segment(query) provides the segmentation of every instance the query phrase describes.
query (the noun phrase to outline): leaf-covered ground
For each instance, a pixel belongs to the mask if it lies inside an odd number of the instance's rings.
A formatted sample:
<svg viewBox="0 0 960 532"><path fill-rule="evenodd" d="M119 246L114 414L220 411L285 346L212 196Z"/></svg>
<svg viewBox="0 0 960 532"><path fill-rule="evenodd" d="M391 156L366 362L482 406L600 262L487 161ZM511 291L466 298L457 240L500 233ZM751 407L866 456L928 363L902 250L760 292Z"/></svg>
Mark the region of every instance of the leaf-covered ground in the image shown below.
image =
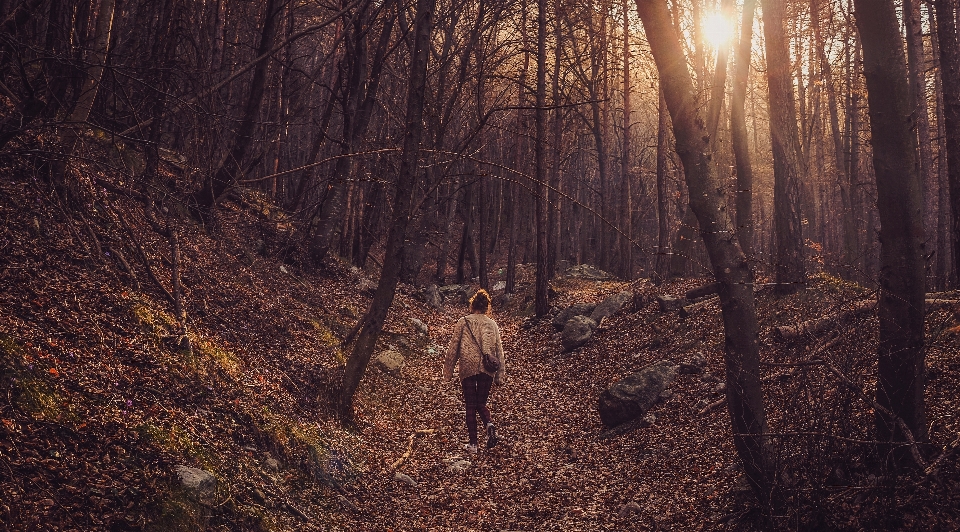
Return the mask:
<svg viewBox="0 0 960 532"><path fill-rule="evenodd" d="M157 278L169 289L170 256L166 241L148 228L136 204L91 185L92 204L69 214L44 184L13 179L0 181L0 387L0 525L7 530L747 530L762 528L737 465L726 407L713 405L723 396L722 325L717 302L705 304L686 319L658 311L655 294L682 294L705 280L651 283L556 279L554 307L598 300L625 289L644 295L604 323L587 346L563 355L551 323L528 319L533 269L522 266L517 296L495 309L507 352L508 382L494 391L490 404L503 443L475 457L464 455L463 405L456 385L440 382L442 356L450 326L465 310L459 301L434 310L421 302L416 289L402 284L378 349L399 350L407 362L397 376L370 365L357 396L357 426L342 427L328 407L345 355L340 341L366 310L375 281L369 273L335 264L316 272L283 260L290 228L286 220L250 193L226 204L219 228L209 234L190 224L183 225L183 280L193 355L178 352L172 306L151 281L136 248L141 245ZM822 366L767 365L763 367L769 422L787 505L773 524L799 530L953 530L960 527L960 474L956 455L948 453L936 463L937 475L906 472L896 477L878 465L869 404ZM596 406L598 394L610 383L662 358L678 362L697 353L707 358L709 375L679 375L668 398L653 408L654 425L604 440ZM927 402L930 444L923 449L928 462L935 462L960 433L957 417L960 374L957 308L943 305L929 314ZM783 344L764 334L762 360L780 365L820 356L869 394L873 391L876 317L868 315L840 323L820 336ZM758 291L762 329L832 315L874 293L820 274L806 292L784 298ZM219 478L216 496L200 501L180 488L173 468L177 463L207 469ZM391 466L406 452L413 434L412 453L397 469L417 486L397 479ZM410 318L425 321L430 334L420 334Z"/></svg>

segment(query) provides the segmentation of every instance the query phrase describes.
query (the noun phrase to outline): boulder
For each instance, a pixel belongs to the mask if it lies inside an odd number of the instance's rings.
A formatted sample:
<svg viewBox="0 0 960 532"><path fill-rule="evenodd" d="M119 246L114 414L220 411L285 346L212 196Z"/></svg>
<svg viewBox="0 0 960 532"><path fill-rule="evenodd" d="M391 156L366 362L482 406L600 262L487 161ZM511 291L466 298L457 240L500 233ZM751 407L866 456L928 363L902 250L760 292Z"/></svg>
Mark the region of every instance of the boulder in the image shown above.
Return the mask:
<svg viewBox="0 0 960 532"><path fill-rule="evenodd" d="M506 287L506 281L501 280L494 284L495 285L491 288L494 292L498 292L504 290Z"/></svg>
<svg viewBox="0 0 960 532"><path fill-rule="evenodd" d="M174 468L181 482L181 486L201 500L212 498L215 493L217 485L216 477L210 472L200 469L184 465L176 465Z"/></svg>
<svg viewBox="0 0 960 532"><path fill-rule="evenodd" d="M564 351L569 351L577 348L585 344L591 337L597 326L597 322L586 316L575 316L565 323L561 336L561 344Z"/></svg>
<svg viewBox="0 0 960 532"><path fill-rule="evenodd" d="M661 312L671 312L680 310L687 302L683 299L674 297L670 295L662 295L657 297L657 301Z"/></svg>
<svg viewBox="0 0 960 532"><path fill-rule="evenodd" d="M561 310L552 321L552 324L557 331L561 331L569 320L575 316L588 316L593 312L597 305L582 303L578 303Z"/></svg>
<svg viewBox="0 0 960 532"><path fill-rule="evenodd" d="M419 319L415 318L410 318L410 322L413 327L421 334L425 336L429 336L429 329L427 325Z"/></svg>
<svg viewBox="0 0 960 532"><path fill-rule="evenodd" d="M601 270L591 265L585 264L581 264L567 269L564 274L566 277L579 278L589 280L604 281L614 279L613 275L607 272Z"/></svg>
<svg viewBox="0 0 960 532"><path fill-rule="evenodd" d="M630 501L622 506L619 512L619 517L627 517L636 514L643 514L643 509L638 503L634 501Z"/></svg>
<svg viewBox="0 0 960 532"><path fill-rule="evenodd" d="M459 285L455 284L441 287L438 289L445 302L446 301L455 304L464 305L468 304L469 298L473 296L474 291L470 285Z"/></svg>
<svg viewBox="0 0 960 532"><path fill-rule="evenodd" d="M699 352L680 362L679 367L679 373L688 375L695 374L699 374L703 372L707 364L707 361L703 354Z"/></svg>
<svg viewBox="0 0 960 532"><path fill-rule="evenodd" d="M678 366L669 360L661 360L644 368L640 371L612 384L600 395L598 407L601 420L606 427L612 427L645 415L649 409L661 399L661 393L669 387L675 379L678 372Z"/></svg>
<svg viewBox="0 0 960 532"><path fill-rule="evenodd" d="M591 319L598 323L603 319L611 316L620 310L626 302L631 301L633 297L633 293L628 291L624 291L617 294L611 295L598 304L590 315Z"/></svg>
<svg viewBox="0 0 960 532"><path fill-rule="evenodd" d="M438 288L436 284L431 284L425 287L421 293L421 298L425 303L434 308L440 308L443 301Z"/></svg>
<svg viewBox="0 0 960 532"><path fill-rule="evenodd" d="M394 350L387 350L382 353L376 358L375 363L379 368L387 373L394 375L398 375L405 363L405 360L402 354Z"/></svg>

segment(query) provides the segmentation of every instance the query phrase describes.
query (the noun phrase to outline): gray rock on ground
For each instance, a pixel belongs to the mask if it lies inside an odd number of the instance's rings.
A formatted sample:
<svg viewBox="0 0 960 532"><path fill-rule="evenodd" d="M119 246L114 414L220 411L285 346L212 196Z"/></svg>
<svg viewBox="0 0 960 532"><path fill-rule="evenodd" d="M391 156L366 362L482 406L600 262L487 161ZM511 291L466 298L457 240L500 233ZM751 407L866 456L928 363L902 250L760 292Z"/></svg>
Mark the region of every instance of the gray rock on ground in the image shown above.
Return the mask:
<svg viewBox="0 0 960 532"><path fill-rule="evenodd" d="M598 323L603 319L612 316L617 312L629 301L633 299L633 293L629 291L624 291L617 294L611 295L598 304L590 315L591 319Z"/></svg>
<svg viewBox="0 0 960 532"><path fill-rule="evenodd" d="M561 334L561 344L564 351L569 351L577 348L585 344L591 338L593 333L597 326L597 322L586 316L575 316L567 321Z"/></svg>
<svg viewBox="0 0 960 532"><path fill-rule="evenodd" d="M598 409L601 420L606 427L613 427L645 415L649 409L661 400L660 394L672 384L678 372L678 365L668 360L660 360L625 378L612 384L599 396Z"/></svg>
<svg viewBox="0 0 960 532"><path fill-rule="evenodd" d="M394 350L387 350L380 354L375 360L375 364L382 370L389 374L395 375L399 374L405 363L405 360L402 354Z"/></svg>
<svg viewBox="0 0 960 532"><path fill-rule="evenodd" d="M658 303L660 312L666 312L679 311L687 302L682 298L677 298L670 295L661 295L656 298Z"/></svg>
<svg viewBox="0 0 960 532"><path fill-rule="evenodd" d="M410 322L413 327L421 334L425 336L429 336L429 329L427 325L422 321L416 318L410 318Z"/></svg>
<svg viewBox="0 0 960 532"><path fill-rule="evenodd" d="M574 266L565 270L564 275L567 277L579 278L589 280L604 281L614 279L613 275L588 264L582 264L580 265Z"/></svg>
<svg viewBox="0 0 960 532"><path fill-rule="evenodd" d="M413 488L418 487L418 483L411 477L405 474L400 472L395 472L394 479L399 482L403 483Z"/></svg>
<svg viewBox="0 0 960 532"><path fill-rule="evenodd" d="M680 374L685 374L689 375L696 374L702 374L707 365L707 361L703 354L699 352L680 362L679 369Z"/></svg>
<svg viewBox="0 0 960 532"><path fill-rule="evenodd" d="M421 297L425 303L434 308L441 308L443 301L439 289L436 284L430 284L422 290Z"/></svg>
<svg viewBox="0 0 960 532"><path fill-rule="evenodd" d="M568 321L575 316L588 316L593 312L596 307L596 305L584 303L577 303L562 310L556 315L552 321L554 328L559 331L562 330Z"/></svg>
<svg viewBox="0 0 960 532"><path fill-rule="evenodd" d="M619 517L627 517L636 514L640 514L643 512L643 508L635 501L630 501L622 506L619 512Z"/></svg>
<svg viewBox="0 0 960 532"><path fill-rule="evenodd" d="M217 478L211 473L204 470L184 465L176 465L174 468L181 482L181 486L194 494L201 499L208 499L214 495L217 487Z"/></svg>

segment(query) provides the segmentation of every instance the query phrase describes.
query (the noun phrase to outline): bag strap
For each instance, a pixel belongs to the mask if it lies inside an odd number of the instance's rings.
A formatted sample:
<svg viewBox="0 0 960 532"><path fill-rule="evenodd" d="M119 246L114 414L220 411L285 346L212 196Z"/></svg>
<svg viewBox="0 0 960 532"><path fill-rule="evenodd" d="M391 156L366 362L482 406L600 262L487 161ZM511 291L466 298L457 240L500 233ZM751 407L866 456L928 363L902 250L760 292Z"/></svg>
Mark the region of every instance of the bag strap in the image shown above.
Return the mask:
<svg viewBox="0 0 960 532"><path fill-rule="evenodd" d="M465 327L476 345L477 345L482 355L483 355L483 349L482 345L476 338L472 332L472 328L470 327L469 320L464 318L465 323Z"/></svg>

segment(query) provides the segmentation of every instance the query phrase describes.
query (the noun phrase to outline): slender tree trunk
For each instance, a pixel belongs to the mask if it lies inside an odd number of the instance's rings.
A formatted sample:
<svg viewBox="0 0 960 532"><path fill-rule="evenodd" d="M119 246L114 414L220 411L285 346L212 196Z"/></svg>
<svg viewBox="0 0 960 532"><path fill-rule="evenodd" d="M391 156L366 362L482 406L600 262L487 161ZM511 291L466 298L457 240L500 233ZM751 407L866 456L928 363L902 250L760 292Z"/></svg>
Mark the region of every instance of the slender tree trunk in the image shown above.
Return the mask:
<svg viewBox="0 0 960 532"><path fill-rule="evenodd" d="M934 92L936 96L937 150L938 155L937 174L937 179L939 191L938 198L937 243L938 256L937 265L937 275L947 287L951 282L953 261L951 229L952 221L948 175L946 160L946 135L944 121L944 104L940 63L940 50L934 10L928 3L928 21L931 33L931 46L933 62L936 67L934 71Z"/></svg>
<svg viewBox="0 0 960 532"><path fill-rule="evenodd" d="M79 189L76 181L67 179L66 171L69 160L76 148L81 131L88 119L95 102L108 55L113 25L115 6L115 0L102 0L98 8L92 45L84 57L87 67L77 102L67 120L68 125L61 134L62 150L62 158L53 165L53 182L61 191L65 199L71 202L78 200Z"/></svg>
<svg viewBox="0 0 960 532"><path fill-rule="evenodd" d="M673 124L678 153L683 162L684 170L690 191L690 203L699 220L716 279L720 284L719 292L725 335L726 389L735 447L743 463L747 479L762 504L766 505L779 499L775 492L774 472L765 435L766 429L759 365L758 325L753 290L754 283L753 274L739 245L726 209L726 198L709 155L709 140L695 95L694 87L676 28L671 24L669 11L665 0L638 0L637 6L657 67Z"/></svg>
<svg viewBox="0 0 960 532"><path fill-rule="evenodd" d="M556 264L558 255L559 233L559 211L557 207L557 191L560 185L561 145L563 139L561 98L560 83L563 38L562 33L561 17L562 1L554 0L554 46L552 90L553 113L552 156L548 197L548 232L547 236L548 264L547 270L549 279L556 275Z"/></svg>
<svg viewBox="0 0 960 532"><path fill-rule="evenodd" d="M658 126L657 141L656 168L657 198L658 228L658 241L656 271L659 281L665 280L669 272L671 261L669 225L669 198L667 172L668 174L669 152L668 140L670 123L669 113L663 93L663 87L660 87L659 94Z"/></svg>
<svg viewBox="0 0 960 532"><path fill-rule="evenodd" d="M924 380L924 274L922 206L922 184L918 175L914 114L895 1L855 0L857 26L861 37L869 108L881 230L880 294L878 307L879 329L877 401L903 420L918 440L924 440L926 430L923 400ZM877 411L877 428L880 441L899 442L901 451L906 438L895 422Z"/></svg>
<svg viewBox="0 0 960 532"><path fill-rule="evenodd" d="M204 221L209 221L211 213L218 198L232 185L242 172L242 163L253 138L257 125L257 120L266 86L267 71L271 61L262 61L255 68L250 90L232 147L211 178L195 196L195 214ZM267 0L265 7L263 27L259 44L256 53L256 57L266 54L273 46L280 18L279 0Z"/></svg>
<svg viewBox="0 0 960 532"><path fill-rule="evenodd" d="M733 88L731 100L731 141L734 154L736 170L736 193L735 197L736 215L736 223L740 245L747 257L751 257L753 253L754 227L753 220L753 175L749 149L748 132L746 122L745 104L751 57L753 24L756 0L745 0L742 9L740 37L735 56Z"/></svg>
<svg viewBox="0 0 960 532"><path fill-rule="evenodd" d="M801 229L800 196L800 162L798 156L797 120L788 40L785 34L786 10L786 0L762 0L762 6L769 100L770 127L774 166L774 217L776 246L774 264L775 281L779 292L787 294L805 285L804 249Z"/></svg>
<svg viewBox="0 0 960 532"><path fill-rule="evenodd" d="M353 398L373 352L388 311L393 302L402 264L402 255L406 230L409 221L413 195L417 179L419 153L423 132L423 115L432 23L436 0L417 0L414 28L414 43L412 51L403 144L394 202L394 206L381 275L370 309L364 319L364 324L357 336L356 344L347 362L341 386L338 410L341 420L353 420Z"/></svg>
<svg viewBox="0 0 960 532"><path fill-rule="evenodd" d="M621 155L620 220L620 229L623 234L620 237L620 277L626 280L632 279L633 271L632 245L630 240L633 236L632 219L631 160L631 133L630 129L632 109L631 104L630 38L629 17L629 0L623 0L623 123Z"/></svg>
<svg viewBox="0 0 960 532"><path fill-rule="evenodd" d="M952 214L952 224L953 276L954 280L960 280L960 40L958 34L955 4L954 0L933 0L936 15L937 33L940 55L940 66L943 100L943 117L945 134L946 162Z"/></svg>
<svg viewBox="0 0 960 532"><path fill-rule="evenodd" d="M546 137L545 125L546 119L545 101L546 97L546 0L537 0L537 72L535 125L536 129L535 161L536 183L536 240L536 266L535 313L538 318L547 314L549 310L548 296L547 245L547 198L545 149Z"/></svg>
<svg viewBox="0 0 960 532"><path fill-rule="evenodd" d="M932 244L936 236L938 185L933 168L933 158L927 100L925 64L920 0L902 0L906 27L908 65L912 91L911 106L916 117L916 131L919 159L919 169L921 182L923 187L924 223L926 238L925 246ZM936 250L937 255L942 251Z"/></svg>

